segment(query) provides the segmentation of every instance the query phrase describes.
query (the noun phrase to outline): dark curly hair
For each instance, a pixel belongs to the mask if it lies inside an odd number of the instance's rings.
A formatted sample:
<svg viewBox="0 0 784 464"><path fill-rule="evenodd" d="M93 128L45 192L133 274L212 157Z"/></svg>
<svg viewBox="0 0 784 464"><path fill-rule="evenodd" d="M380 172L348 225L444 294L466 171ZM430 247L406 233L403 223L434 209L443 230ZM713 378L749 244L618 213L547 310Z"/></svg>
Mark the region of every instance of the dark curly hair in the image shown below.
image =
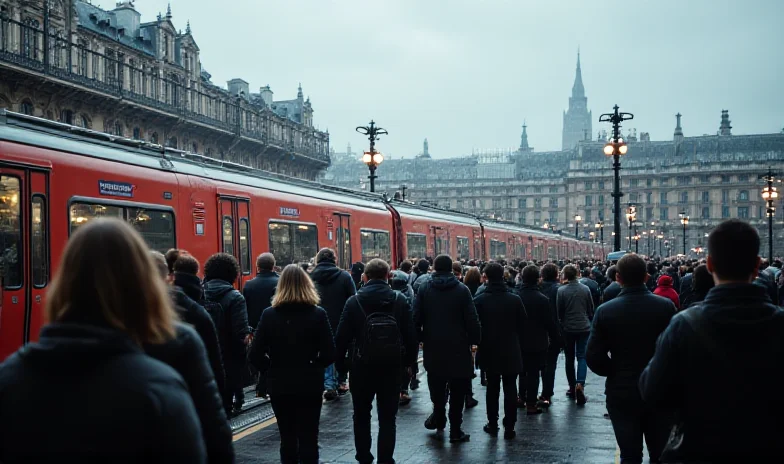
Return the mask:
<svg viewBox="0 0 784 464"><path fill-rule="evenodd" d="M234 256L226 253L216 253L208 258L204 265L205 280L212 280L217 279L232 283L237 279L240 271L239 264Z"/></svg>

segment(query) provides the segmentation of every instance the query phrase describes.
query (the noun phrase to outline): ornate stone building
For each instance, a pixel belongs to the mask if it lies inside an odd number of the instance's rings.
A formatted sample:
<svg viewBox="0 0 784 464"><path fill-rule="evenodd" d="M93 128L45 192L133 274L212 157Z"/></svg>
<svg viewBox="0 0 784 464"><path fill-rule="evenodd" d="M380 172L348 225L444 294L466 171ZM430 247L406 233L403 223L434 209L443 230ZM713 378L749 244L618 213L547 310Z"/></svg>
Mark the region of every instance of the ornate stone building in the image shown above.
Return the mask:
<svg viewBox="0 0 784 464"><path fill-rule="evenodd" d="M313 109L309 98L305 99L300 85L296 99L275 102L270 86L261 87L258 92L252 92L247 81L232 78L225 89L214 84L200 60L199 49L189 23L184 32L175 28L171 9L149 22L142 21L131 0L120 1L112 11L103 10L83 0L0 0L0 107L111 134L191 152L293 176L313 179L329 165L329 134L313 128Z"/></svg>
<svg viewBox="0 0 784 464"><path fill-rule="evenodd" d="M598 220L604 223L604 242L611 246L613 225L612 201L613 175L611 160L603 154L604 139L600 133L597 140L574 139L579 135L575 125L567 122L572 116L586 124L591 121L576 118L577 114L591 114L580 105L580 113L572 113L584 96L579 65L567 115L564 120L563 139L566 147L575 140L575 147L553 152L537 152L528 146L527 128L524 124L520 149L487 151L457 158L433 159L420 157L387 160L378 168L377 191L405 193L407 199L537 227L554 227L568 234L575 234L574 215L582 216L579 235L586 239L599 238L601 231L594 228ZM765 245L768 236L766 210L760 194L763 182L758 178L770 168L784 177L784 133L749 135L732 135L728 110L723 110L716 135L686 137L678 113L672 140L652 141L646 132L627 131L628 154L622 158L621 180L623 248L636 248L628 241L629 227L624 212L632 202L636 210L636 231L641 237L638 244L640 253L671 253L681 253L683 232L679 214L684 212L690 220L686 230L688 252L706 244L705 235L719 222L728 218L742 218L757 226ZM325 182L353 188L365 188L368 172L357 156L335 154L333 164L322 177ZM779 203L776 210L774 232L778 257L784 255L784 211Z"/></svg>

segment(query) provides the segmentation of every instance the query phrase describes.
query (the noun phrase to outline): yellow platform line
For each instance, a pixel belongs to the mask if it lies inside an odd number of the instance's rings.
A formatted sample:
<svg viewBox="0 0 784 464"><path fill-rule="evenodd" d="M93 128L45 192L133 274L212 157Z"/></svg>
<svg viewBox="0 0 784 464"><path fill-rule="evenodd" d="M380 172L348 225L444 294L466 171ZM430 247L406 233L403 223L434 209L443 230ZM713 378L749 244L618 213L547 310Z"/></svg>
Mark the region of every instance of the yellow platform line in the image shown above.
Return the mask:
<svg viewBox="0 0 784 464"><path fill-rule="evenodd" d="M619 447L616 447L615 458L615 464L620 464L620 451Z"/></svg>
<svg viewBox="0 0 784 464"><path fill-rule="evenodd" d="M247 436L257 432L274 424L278 421L274 417L269 419L238 434L233 437L233 441L235 442Z"/></svg>

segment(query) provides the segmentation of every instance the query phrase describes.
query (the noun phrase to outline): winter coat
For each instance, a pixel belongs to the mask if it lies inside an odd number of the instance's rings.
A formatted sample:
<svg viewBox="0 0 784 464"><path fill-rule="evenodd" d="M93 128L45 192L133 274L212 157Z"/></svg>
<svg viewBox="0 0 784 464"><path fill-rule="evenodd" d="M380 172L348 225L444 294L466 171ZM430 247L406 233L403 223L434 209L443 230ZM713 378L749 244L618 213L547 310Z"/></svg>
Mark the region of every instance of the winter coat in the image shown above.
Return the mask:
<svg viewBox="0 0 784 464"><path fill-rule="evenodd" d="M184 378L201 424L209 463L234 463L234 455L232 434L223 405L222 397L214 377L203 342L199 334L186 324L177 323L176 338L164 344L146 345L145 350L148 355L174 368ZM201 308L210 324L213 324L205 310ZM217 343L213 328L213 340Z"/></svg>
<svg viewBox="0 0 784 464"><path fill-rule="evenodd" d="M366 320L367 315L377 312L389 313L394 316L399 330L402 350L398 371L401 366L411 366L415 364L417 359L419 342L414 328L412 314L408 301L401 293L391 289L385 280L369 280L360 290L357 294L349 299L342 314L335 338L336 346L336 356L339 371L345 372L347 366L342 365L353 343L363 339ZM374 366L364 366L355 360L352 364L352 371L368 368L373 370Z"/></svg>
<svg viewBox="0 0 784 464"><path fill-rule="evenodd" d="M579 282L589 288L593 302L594 308L598 307L601 302L601 294L598 283L592 279L583 277L585 278L579 278Z"/></svg>
<svg viewBox="0 0 784 464"><path fill-rule="evenodd" d="M206 463L206 453L200 422L186 382L172 367L150 357L122 331L93 325L70 323L52 323L41 329L39 341L27 344L0 365L0 463L37 462L151 462Z"/></svg>
<svg viewBox="0 0 784 464"><path fill-rule="evenodd" d="M186 295L183 290L178 287L172 287L171 292L175 304L175 308L183 321L193 327L199 336L206 350L207 355L218 389L222 396L225 391L225 372L222 359L222 354L217 332L212 319L204 308Z"/></svg>
<svg viewBox="0 0 784 464"><path fill-rule="evenodd" d="M586 360L592 371L599 375L607 377L606 384L607 395L625 399L639 399L638 384L639 376L653 355L658 336L665 330L676 311L672 303L668 300L657 297L648 290L646 285L624 287L618 296L611 301L601 305L597 310L593 321L586 354Z"/></svg>
<svg viewBox="0 0 784 464"><path fill-rule="evenodd" d="M174 286L178 287L191 299L203 306L204 296L204 289L201 280L198 276L189 274L174 272Z"/></svg>
<svg viewBox="0 0 784 464"><path fill-rule="evenodd" d="M557 280L546 281L548 280L542 280L540 287L541 292L548 298L550 307L551 316L554 324L555 324L557 332L557 338L550 338L550 345L561 346L563 343L560 323L559 320L557 306L557 293L560 286Z"/></svg>
<svg viewBox="0 0 784 464"><path fill-rule="evenodd" d="M471 284L465 284L469 289L471 292L472 296L476 296L477 291L481 284L479 283L473 283Z"/></svg>
<svg viewBox="0 0 784 464"><path fill-rule="evenodd" d="M432 274L428 273L424 273L416 277L416 278L412 286L413 290L414 290L415 294L418 293L422 285L426 283L431 281L432 277Z"/></svg>
<svg viewBox="0 0 784 464"><path fill-rule="evenodd" d="M544 353L548 348L551 340L557 341L559 338L559 334L556 321L553 317L549 299L542 293L537 285L523 284L518 288L518 293L525 307L527 316L522 337L521 348L523 353Z"/></svg>
<svg viewBox="0 0 784 464"><path fill-rule="evenodd" d="M229 362L239 362L245 359L245 346L244 341L246 337L250 333L246 303L245 299L240 292L233 288L231 284L223 280L213 279L204 284L205 299L211 302L216 302L220 304L223 312L223 321L216 325L221 346L223 350L224 368L230 370Z"/></svg>
<svg viewBox="0 0 784 464"><path fill-rule="evenodd" d="M673 287L673 282L672 278L668 275L662 275L657 282L657 286L653 293L656 295L669 299L675 305L676 309L680 309L680 303L678 294Z"/></svg>
<svg viewBox="0 0 784 464"><path fill-rule="evenodd" d="M487 372L502 374L513 374L522 372L521 340L524 332L526 316L526 310L519 296L509 292L505 281L491 282L486 286L486 291L475 298L474 302L481 326L481 342L478 348L478 352L481 356L482 369Z"/></svg>
<svg viewBox="0 0 784 464"><path fill-rule="evenodd" d="M681 307L685 308L687 306L685 302L691 299L694 292L693 285L693 273L688 273L681 278L680 286L678 290L679 302L682 302Z"/></svg>
<svg viewBox="0 0 784 464"><path fill-rule="evenodd" d="M356 288L353 279L349 273L337 267L334 262L327 260L319 263L313 270L310 275L313 282L320 297L320 306L326 311L333 335L337 328L343 309L348 298L356 294Z"/></svg>
<svg viewBox="0 0 784 464"><path fill-rule="evenodd" d="M424 367L429 374L448 379L469 379L473 373L473 358L471 350L472 345L479 345L481 338L481 331L477 313L469 289L458 281L451 272L437 272L432 275L432 279L419 290L414 301L414 325L423 344Z"/></svg>
<svg viewBox="0 0 784 464"><path fill-rule="evenodd" d="M776 283L772 280L767 272L762 272L756 278L753 283L766 289L768 295L772 302L778 301L778 289Z"/></svg>
<svg viewBox="0 0 784 464"><path fill-rule="evenodd" d="M778 392L784 381L784 312L772 304L765 289L752 284L734 283L715 286L710 290L702 304L678 313L658 340L654 356L641 375L639 385L642 398L654 408L674 409L682 426L683 438L679 460L686 462L773 462L771 457L784 456L784 421L784 401L766 401L763 407L718 407L730 398L739 399L759 397L764 392ZM721 379L717 386L717 373Z"/></svg>
<svg viewBox="0 0 784 464"><path fill-rule="evenodd" d="M558 311L559 318L563 331L569 333L582 333L589 332L594 309L592 296L589 288L575 280L560 286L557 292L557 298L556 302Z"/></svg>
<svg viewBox="0 0 784 464"><path fill-rule="evenodd" d="M246 283L243 288L243 295L246 301L248 312L248 320L250 327L256 329L262 313L266 308L271 306L272 300L275 293L279 278L279 276L276 272L263 270L256 275L257 276Z"/></svg>
<svg viewBox="0 0 784 464"><path fill-rule="evenodd" d="M603 303L609 302L610 301L618 296L621 290L621 285L616 281L611 282L605 289L602 295L602 299Z"/></svg>
<svg viewBox="0 0 784 464"><path fill-rule="evenodd" d="M302 304L286 304L265 309L258 324L248 356L249 362L262 372L266 371L267 391L271 396L291 394L302 395L311 395L323 392L324 369L335 361L334 341L327 314L321 307Z"/></svg>

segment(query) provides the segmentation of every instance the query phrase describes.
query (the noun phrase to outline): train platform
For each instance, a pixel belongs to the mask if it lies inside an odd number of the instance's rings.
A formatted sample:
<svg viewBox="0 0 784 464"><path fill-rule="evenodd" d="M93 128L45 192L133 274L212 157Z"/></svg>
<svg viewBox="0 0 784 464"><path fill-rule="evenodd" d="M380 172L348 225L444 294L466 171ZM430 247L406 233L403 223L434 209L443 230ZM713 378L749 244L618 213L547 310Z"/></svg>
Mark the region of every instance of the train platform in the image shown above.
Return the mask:
<svg viewBox="0 0 784 464"><path fill-rule="evenodd" d="M528 416L524 410L518 410L517 437L513 440L504 440L502 436L492 437L482 431L482 427L486 422L485 387L481 386L478 378L473 381L474 394L480 404L464 413L464 430L472 436L468 443L452 444L435 433L424 428L423 423L432 410L425 372L420 373L421 387L412 393L413 399L409 405L400 408L397 418L397 442L394 459L400 464L455 462L476 463L496 463L500 462L606 464L620 461L611 423L605 416L604 378L598 377L589 372L586 384L588 403L584 406L577 406L565 396L566 380L563 368L565 358L560 357L556 381L556 395L549 410L540 415ZM323 405L321 416L319 439L321 461L330 464L355 463L354 454L352 408L350 395ZM238 464L279 463L279 434L273 416L265 421L236 433L234 442ZM377 429L374 410L372 424L374 455Z"/></svg>

